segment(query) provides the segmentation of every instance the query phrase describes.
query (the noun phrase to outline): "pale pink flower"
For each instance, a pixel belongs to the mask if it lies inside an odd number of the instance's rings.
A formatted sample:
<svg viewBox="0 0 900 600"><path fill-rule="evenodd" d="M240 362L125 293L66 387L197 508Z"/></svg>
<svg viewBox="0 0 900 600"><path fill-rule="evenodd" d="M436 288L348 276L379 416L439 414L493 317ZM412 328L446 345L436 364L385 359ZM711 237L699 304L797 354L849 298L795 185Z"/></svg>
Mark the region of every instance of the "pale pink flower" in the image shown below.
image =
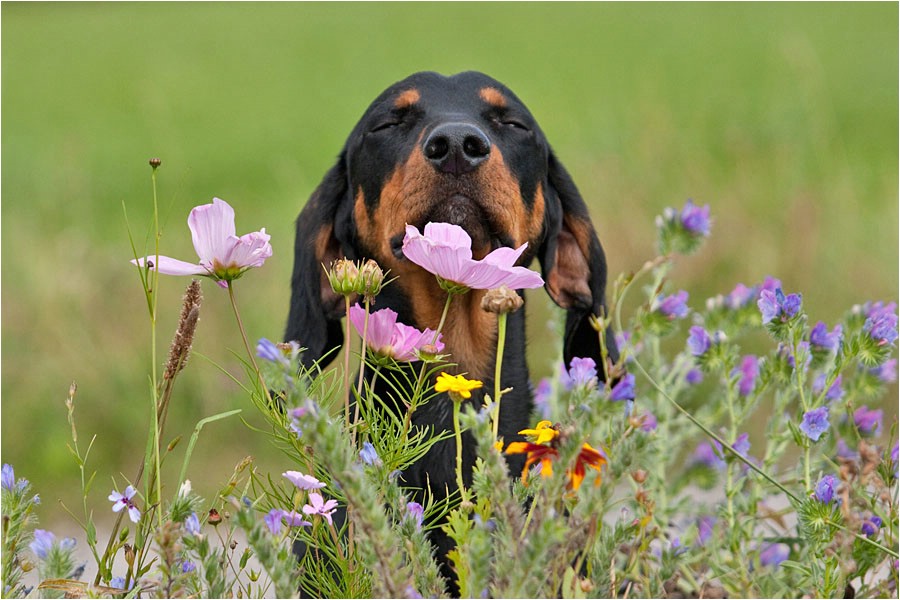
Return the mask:
<svg viewBox="0 0 900 600"><path fill-rule="evenodd" d="M118 512L126 508L132 522L136 523L139 521L141 514L139 510L136 506L133 499L136 494L136 490L133 486L129 485L123 494L115 490L112 491L108 498L113 504L112 508L113 512Z"/></svg>
<svg viewBox="0 0 900 600"><path fill-rule="evenodd" d="M309 495L309 503L302 507L303 513L307 515L318 515L322 516L331 524L333 524L332 515L335 511L338 503L333 498L325 502L320 493L312 492Z"/></svg>
<svg viewBox="0 0 900 600"><path fill-rule="evenodd" d="M191 263L164 256L150 256L130 261L143 268L148 263L160 273L171 275L196 275L212 277L221 287L227 287L228 282L238 278L249 268L262 266L266 259L272 256L272 248L269 242L270 236L265 232L265 228L239 237L235 234L234 210L228 203L218 198L214 198L212 203L194 207L188 218L188 225L190 229L195 250L200 259L199 263Z"/></svg>
<svg viewBox="0 0 900 600"><path fill-rule="evenodd" d="M289 470L281 474L299 489L304 490L310 490L319 489L327 485L313 476L304 474L302 472Z"/></svg>
<svg viewBox="0 0 900 600"><path fill-rule="evenodd" d="M542 286L544 282L539 274L525 267L514 265L527 247L527 242L516 249L504 247L497 248L479 261L472 259L471 238L461 226L445 223L427 223L422 234L415 226L407 225L402 249L405 256L411 261L444 280L472 289L492 289L505 285L511 289L534 288Z"/></svg>
<svg viewBox="0 0 900 600"><path fill-rule="evenodd" d="M366 330L366 343L375 352L380 355L393 358L398 361L411 361L417 358L416 351L435 340L435 332L427 327L423 332L411 326L397 322L397 313L389 308L382 309L369 314L367 329L365 324L366 312L358 303L350 307L349 319L361 336ZM438 352L442 351L444 347L440 334L434 344Z"/></svg>

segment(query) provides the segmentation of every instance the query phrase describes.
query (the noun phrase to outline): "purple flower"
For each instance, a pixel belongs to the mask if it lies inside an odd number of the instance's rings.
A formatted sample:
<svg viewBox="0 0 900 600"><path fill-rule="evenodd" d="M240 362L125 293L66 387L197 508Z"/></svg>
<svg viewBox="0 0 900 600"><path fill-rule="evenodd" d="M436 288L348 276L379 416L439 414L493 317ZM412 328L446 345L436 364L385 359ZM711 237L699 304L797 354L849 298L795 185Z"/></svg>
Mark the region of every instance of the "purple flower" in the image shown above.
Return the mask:
<svg viewBox="0 0 900 600"><path fill-rule="evenodd" d="M779 317L781 322L786 322L795 316L800 310L802 302L802 298L801 294L789 294L786 297L780 287L773 291L766 289L761 290L757 304L761 312L763 325Z"/></svg>
<svg viewBox="0 0 900 600"><path fill-rule="evenodd" d="M692 200L688 200L682 210L680 216L680 220L684 229L693 234L700 236L708 236L710 232L710 207L708 204L701 207L695 206Z"/></svg>
<svg viewBox="0 0 900 600"><path fill-rule="evenodd" d="M388 308L383 309L370 313L368 317L368 325L366 325L366 311L358 303L351 307L349 316L350 320L360 335L365 331L367 345L376 353L402 362L415 360L417 356L417 351L435 340L435 332L427 327L423 332L413 327L397 322L398 313ZM439 353L443 350L442 334L438 334L434 345Z"/></svg>
<svg viewBox="0 0 900 600"><path fill-rule="evenodd" d="M871 311L864 324L863 328L878 345L892 345L898 338L898 316L892 311L887 309L891 307L887 307L877 311Z"/></svg>
<svg viewBox="0 0 900 600"><path fill-rule="evenodd" d="M706 441L699 443L694 452L692 458L692 462L714 468L721 468L725 466L725 462L721 455L721 445L713 439L712 444Z"/></svg>
<svg viewBox="0 0 900 600"><path fill-rule="evenodd" d="M367 465L380 465L381 461L374 446L369 442L367 441L363 443L363 447L359 452L360 459Z"/></svg>
<svg viewBox="0 0 900 600"><path fill-rule="evenodd" d="M552 383L550 379L545 377L539 382L534 391L534 405L543 420L549 420L551 412L551 408L550 401L552 393Z"/></svg>
<svg viewBox="0 0 900 600"><path fill-rule="evenodd" d="M688 298L688 293L682 290L672 295L664 297L659 295L657 302L656 309L661 313L670 319L682 318L688 315L689 309L686 303Z"/></svg>
<svg viewBox="0 0 900 600"><path fill-rule="evenodd" d="M278 345L265 338L261 338L258 343L256 348L257 356L263 359L286 367L290 367L290 362L288 358Z"/></svg>
<svg viewBox="0 0 900 600"><path fill-rule="evenodd" d="M687 342L688 347L692 355L697 356L702 356L708 351L711 345L711 338L705 329L700 326L692 326L689 331L689 336Z"/></svg>
<svg viewBox="0 0 900 600"><path fill-rule="evenodd" d="M43 560L46 559L52 548L55 542L55 535L49 531L41 529L36 529L34 532L34 539L29 546L32 552L39 558Z"/></svg>
<svg viewBox="0 0 900 600"><path fill-rule="evenodd" d="M657 429L658 423L657 419L653 413L648 411L643 414L640 427L641 430L648 433L653 431Z"/></svg>
<svg viewBox="0 0 900 600"><path fill-rule="evenodd" d="M750 288L739 282L735 287L728 295L724 301L725 306L733 310L736 310L744 306L756 296L756 288Z"/></svg>
<svg viewBox="0 0 900 600"><path fill-rule="evenodd" d="M863 522L861 529L862 533L871 538L876 536L883 523L882 519L877 516L873 516Z"/></svg>
<svg viewBox="0 0 900 600"><path fill-rule="evenodd" d="M876 436L880 435L883 419L883 410L879 409L874 409L870 410L864 405L854 411L853 416L855 425L863 435L872 435Z"/></svg>
<svg viewBox="0 0 900 600"><path fill-rule="evenodd" d="M337 501L333 499L325 501L320 493L314 492L309 493L309 503L302 507L303 513L307 515L318 515L323 517L327 520L329 524L333 524L332 515L336 509L337 505Z"/></svg>
<svg viewBox="0 0 900 600"><path fill-rule="evenodd" d="M698 384L703 381L703 374L701 370L694 368L687 372L685 376L685 380L688 384L693 385Z"/></svg>
<svg viewBox="0 0 900 600"><path fill-rule="evenodd" d="M897 380L897 368L898 360L893 358L886 361L880 366L870 369L870 373L874 375L884 383L892 383Z"/></svg>
<svg viewBox="0 0 900 600"><path fill-rule="evenodd" d="M577 357L573 357L570 363L566 378L563 384L566 389L570 389L577 386L594 387L597 382L597 375L596 364L594 360L588 357L584 358Z"/></svg>
<svg viewBox="0 0 900 600"><path fill-rule="evenodd" d="M423 522L424 516L424 509L422 505L416 502L408 502L406 505L407 514L413 519L416 525L416 529L421 528Z"/></svg>
<svg viewBox="0 0 900 600"><path fill-rule="evenodd" d="M264 518L264 522L271 533L276 536L280 534L283 528L282 513L285 512L281 509L273 509L268 512Z"/></svg>
<svg viewBox="0 0 900 600"><path fill-rule="evenodd" d="M214 198L212 203L195 207L188 216L188 224L191 231L194 247L200 260L199 264L190 263L164 256L148 256L131 262L141 267L147 266L161 273L172 275L196 275L212 277L221 287L227 287L229 282L240 277L248 269L261 266L272 254L272 248L269 242L270 237L264 229L239 237L235 235L234 210L229 204L218 198Z"/></svg>
<svg viewBox="0 0 900 600"><path fill-rule="evenodd" d="M776 543L764 545L759 554L759 561L761 566L768 566L777 567L779 564L787 559L789 555L789 548L786 544Z"/></svg>
<svg viewBox="0 0 900 600"><path fill-rule="evenodd" d="M609 399L613 401L630 400L635 398L635 376L629 373L622 377L616 385L611 389Z"/></svg>
<svg viewBox="0 0 900 600"><path fill-rule="evenodd" d="M281 511L281 516L284 523L290 527L312 526L311 522L305 520L301 514L294 511ZM336 503L336 501L332 501Z"/></svg>
<svg viewBox="0 0 900 600"><path fill-rule="evenodd" d="M853 458L855 459L857 455L855 451L851 450L847 445L844 439L839 438L836 445L836 456L844 458Z"/></svg>
<svg viewBox="0 0 900 600"><path fill-rule="evenodd" d="M825 475L816 485L814 493L814 497L819 501L825 504L829 504L833 500L836 491L837 483L836 478L832 475Z"/></svg>
<svg viewBox="0 0 900 600"><path fill-rule="evenodd" d="M181 564L182 573L190 573L196 571L196 565L192 561L188 560L184 560Z"/></svg>
<svg viewBox="0 0 900 600"><path fill-rule="evenodd" d="M123 494L115 490L112 491L108 498L113 504L112 508L113 512L118 512L127 508L129 517L132 522L136 523L140 520L141 513L134 503L133 499L136 494L136 490L129 484Z"/></svg>
<svg viewBox="0 0 900 600"><path fill-rule="evenodd" d="M804 414L799 428L807 437L813 441L818 441L822 434L829 429L828 412L828 406L821 406L823 407L808 411Z"/></svg>
<svg viewBox="0 0 900 600"><path fill-rule="evenodd" d="M697 543L703 547L710 538L711 538L716 521L717 520L715 516L707 515L699 518L697 525L698 530Z"/></svg>
<svg viewBox="0 0 900 600"><path fill-rule="evenodd" d="M196 512L192 512L185 520L185 528L187 532L193 535L199 535L201 531L201 526Z"/></svg>
<svg viewBox="0 0 900 600"><path fill-rule="evenodd" d="M828 351L836 349L840 342L842 335L842 328L839 324L834 327L831 333L828 332L825 322L819 321L810 332L810 337L809 341L812 347L822 350Z"/></svg>
<svg viewBox="0 0 900 600"><path fill-rule="evenodd" d="M829 387L825 394L826 399L832 402L839 399L843 396L842 381L842 376L838 375ZM820 373L813 382L813 389L815 393L821 393L823 390L827 380L825 373Z"/></svg>
<svg viewBox="0 0 900 600"><path fill-rule="evenodd" d="M732 448L741 456L748 458L749 452L751 446L748 433L741 433L735 440L732 444Z"/></svg>
<svg viewBox="0 0 900 600"><path fill-rule="evenodd" d="M299 489L304 490L313 490L323 488L326 484L320 481L313 476L304 474L298 471L287 471L281 474Z"/></svg>
<svg viewBox="0 0 900 600"><path fill-rule="evenodd" d="M3 464L2 468L2 472L0 472L0 484L4 490L5 489L11 492L16 491L20 491L26 486L21 485L21 481L26 481L21 479L19 485L17 485L13 467L9 464Z"/></svg>
<svg viewBox="0 0 900 600"><path fill-rule="evenodd" d="M773 292L777 289L782 288L782 284L780 279L771 276L767 276L762 283L759 288L760 292L763 290L768 290Z"/></svg>
<svg viewBox="0 0 900 600"><path fill-rule="evenodd" d="M472 259L471 238L461 226L445 223L427 223L421 234L415 226L407 225L402 251L409 260L446 281L471 289L493 289L505 285L511 289L536 288L545 284L539 274L524 267L514 265L527 247L527 243L514 250L506 247L497 248L479 261Z"/></svg>
<svg viewBox="0 0 900 600"><path fill-rule="evenodd" d="M743 356L740 366L733 371L732 375L739 375L738 389L740 396L747 396L754 390L759 373L759 362L756 356L752 355Z"/></svg>

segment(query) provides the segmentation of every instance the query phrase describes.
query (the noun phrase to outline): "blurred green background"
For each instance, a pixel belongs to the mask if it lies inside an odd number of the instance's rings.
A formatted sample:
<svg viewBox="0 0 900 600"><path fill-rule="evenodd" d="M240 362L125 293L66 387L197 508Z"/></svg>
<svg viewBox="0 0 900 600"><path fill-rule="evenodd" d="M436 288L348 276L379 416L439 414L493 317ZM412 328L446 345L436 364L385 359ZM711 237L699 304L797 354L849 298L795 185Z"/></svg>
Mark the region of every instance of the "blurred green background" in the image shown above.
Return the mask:
<svg viewBox="0 0 900 600"><path fill-rule="evenodd" d="M71 381L78 382L77 415L82 449L97 434L90 466L100 471L91 500L101 509L114 474L133 476L146 445L150 330L123 216L123 202L139 243L151 224L150 157L162 157L159 179L163 254L191 260L193 252L185 221L190 208L219 196L235 206L239 234L265 227L272 235L274 257L239 282L237 293L251 338L280 338L287 312L293 220L369 102L388 85L417 70L482 70L509 85L530 107L589 203L614 276L654 256L654 217L666 206L681 206L687 198L713 205L713 236L699 255L679 261L673 284L690 291L693 307L741 282L752 285L769 274L782 278L787 291L802 291L812 319L832 322L855 302L896 299L898 286L898 8L896 3L707 4L499 3L56 4L2 3L2 457L42 492L44 516L58 513L57 497L72 505L80 497L77 470L66 448L69 437L64 402ZM191 363L178 382L168 434L188 436L200 417L241 407L248 422L260 424L247 399L212 363L239 373L240 340L224 292L206 281L204 307ZM236 462L251 453L272 473L285 468L266 438L234 419L204 429L190 474L202 493L225 480ZM534 376L548 373L552 356L533 349L552 347L545 300L535 294L530 317ZM187 279L162 278L159 348L164 357Z"/></svg>

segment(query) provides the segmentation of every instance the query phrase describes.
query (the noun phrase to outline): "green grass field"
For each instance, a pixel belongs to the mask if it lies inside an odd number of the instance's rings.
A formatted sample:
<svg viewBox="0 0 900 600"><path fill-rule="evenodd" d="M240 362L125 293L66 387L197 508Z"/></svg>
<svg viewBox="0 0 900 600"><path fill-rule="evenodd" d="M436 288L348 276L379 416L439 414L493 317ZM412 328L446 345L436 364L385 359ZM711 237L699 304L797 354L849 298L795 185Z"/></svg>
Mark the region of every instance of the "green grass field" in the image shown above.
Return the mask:
<svg viewBox="0 0 900 600"><path fill-rule="evenodd" d="M64 402L70 383L76 380L80 445L97 433L91 466L100 471L92 498L101 507L114 474L132 476L144 452L148 411L149 333L146 307L131 257L123 207L140 244L151 224L150 156L162 157L159 181L163 253L188 260L194 255L185 221L190 208L219 196L236 207L238 233L267 227L276 254L264 267L240 280L237 293L251 337L279 338L286 316L294 218L366 106L384 87L416 70L482 70L507 84L527 103L588 200L614 275L637 267L654 254L654 215L689 198L713 205L713 236L699 255L681 261L672 278L691 293L691 305L772 274L790 291L801 291L813 318L830 322L857 301L897 299L898 281L898 6L894 3L706 4L502 3L2 4L2 457L43 494L46 513L57 511L57 496L71 504L79 497L77 469L65 446L69 437ZM238 372L240 341L224 292L208 283L194 358L179 383L168 434L188 436L200 417L239 407L250 424L259 422L246 398L215 365ZM235 419L204 429L191 473L202 487L222 482L241 457L253 453L272 473L284 468L268 441ZM187 280L161 279L160 352L164 355ZM545 301L535 294L531 322L534 374L546 374L552 356L533 349L550 347Z"/></svg>

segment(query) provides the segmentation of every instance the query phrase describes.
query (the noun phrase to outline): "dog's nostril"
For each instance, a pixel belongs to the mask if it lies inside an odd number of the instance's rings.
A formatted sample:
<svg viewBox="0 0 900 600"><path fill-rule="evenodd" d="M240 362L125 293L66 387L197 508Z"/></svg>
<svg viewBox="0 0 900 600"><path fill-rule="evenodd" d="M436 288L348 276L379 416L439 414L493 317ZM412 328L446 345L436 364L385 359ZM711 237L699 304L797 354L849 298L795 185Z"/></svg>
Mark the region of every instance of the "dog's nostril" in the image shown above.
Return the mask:
<svg viewBox="0 0 900 600"><path fill-rule="evenodd" d="M425 145L424 152L426 157L431 160L439 160L447 156L449 149L449 142L446 136L440 135L434 136L433 134L428 140Z"/></svg>
<svg viewBox="0 0 900 600"><path fill-rule="evenodd" d="M488 141L483 136L475 135L469 135L464 139L463 146L463 152L467 157L476 158L481 158L487 156L490 151L490 146Z"/></svg>

